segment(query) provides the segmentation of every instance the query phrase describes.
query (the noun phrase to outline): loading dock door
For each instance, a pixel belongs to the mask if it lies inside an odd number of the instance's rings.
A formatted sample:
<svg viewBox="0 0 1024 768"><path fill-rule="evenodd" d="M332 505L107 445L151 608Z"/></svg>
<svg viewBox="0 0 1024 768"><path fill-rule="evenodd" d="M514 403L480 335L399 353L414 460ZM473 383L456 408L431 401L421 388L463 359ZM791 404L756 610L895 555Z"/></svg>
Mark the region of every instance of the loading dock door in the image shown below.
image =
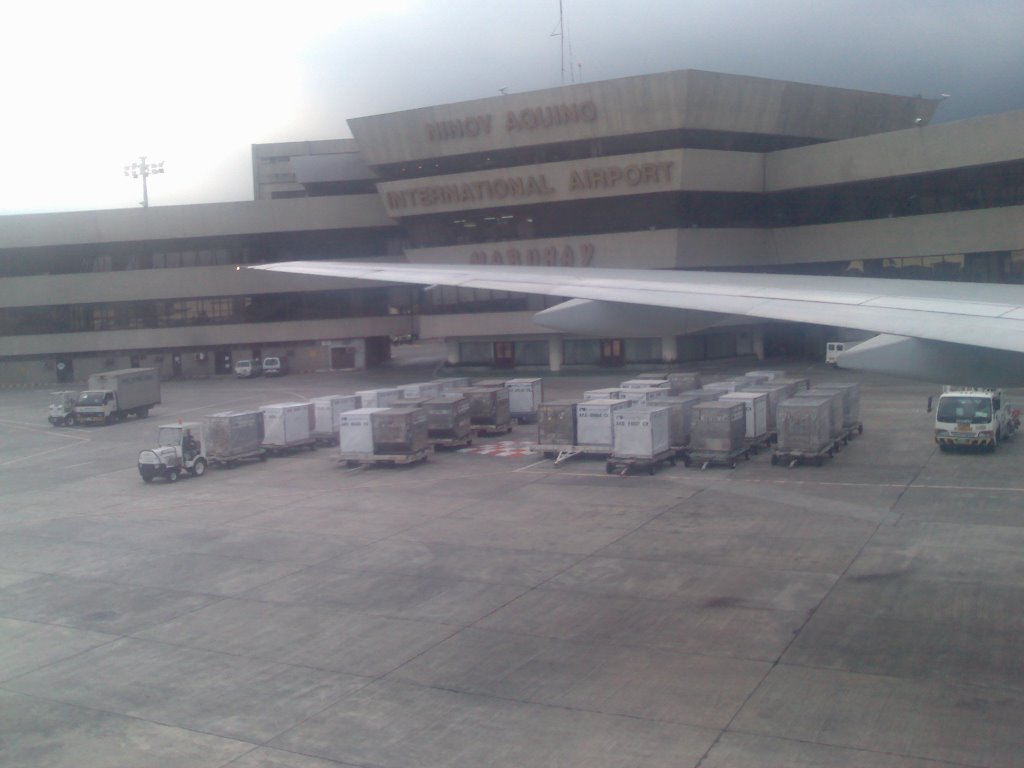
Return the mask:
<svg viewBox="0 0 1024 768"><path fill-rule="evenodd" d="M351 347L331 347L331 368L336 370L341 369L351 369L356 367L356 350Z"/></svg>
<svg viewBox="0 0 1024 768"><path fill-rule="evenodd" d="M218 351L215 355L215 374L220 375L230 375L232 372L232 356L230 351Z"/></svg>
<svg viewBox="0 0 1024 768"><path fill-rule="evenodd" d="M494 363L496 368L513 368L515 365L515 342L503 341L501 342L494 342L493 347L493 353Z"/></svg>

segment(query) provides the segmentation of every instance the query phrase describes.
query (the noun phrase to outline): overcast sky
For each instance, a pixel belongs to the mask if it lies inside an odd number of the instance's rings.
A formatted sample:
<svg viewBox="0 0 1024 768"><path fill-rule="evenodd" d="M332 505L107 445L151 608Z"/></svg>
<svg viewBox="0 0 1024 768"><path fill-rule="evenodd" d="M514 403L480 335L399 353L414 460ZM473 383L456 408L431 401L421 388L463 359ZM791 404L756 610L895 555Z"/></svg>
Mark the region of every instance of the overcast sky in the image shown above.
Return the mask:
<svg viewBox="0 0 1024 768"><path fill-rule="evenodd" d="M165 164L165 174L150 178L151 206L252 199L251 143L349 137L346 119L437 104L559 86L563 79L562 42L566 51L565 81L591 81L691 68L909 95L951 95L938 110L936 122L1024 108L1024 1L1007 0L563 0L565 37L559 39L559 1L555 0L293 0L287 3L141 0L123 1L8 3L0 30L2 117L0 121L0 214L139 206L142 182L124 177L123 166L142 155Z"/></svg>

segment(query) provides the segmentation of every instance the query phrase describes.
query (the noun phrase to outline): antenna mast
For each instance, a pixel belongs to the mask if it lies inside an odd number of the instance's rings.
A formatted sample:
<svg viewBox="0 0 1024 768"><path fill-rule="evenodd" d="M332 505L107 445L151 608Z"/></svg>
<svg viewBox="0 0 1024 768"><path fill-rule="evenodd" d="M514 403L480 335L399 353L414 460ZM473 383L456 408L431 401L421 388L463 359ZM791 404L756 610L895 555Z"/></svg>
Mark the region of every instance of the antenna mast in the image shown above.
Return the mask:
<svg viewBox="0 0 1024 768"><path fill-rule="evenodd" d="M561 83L564 87L565 81L565 43L564 28L563 5L563 0L559 0L559 32L561 51Z"/></svg>

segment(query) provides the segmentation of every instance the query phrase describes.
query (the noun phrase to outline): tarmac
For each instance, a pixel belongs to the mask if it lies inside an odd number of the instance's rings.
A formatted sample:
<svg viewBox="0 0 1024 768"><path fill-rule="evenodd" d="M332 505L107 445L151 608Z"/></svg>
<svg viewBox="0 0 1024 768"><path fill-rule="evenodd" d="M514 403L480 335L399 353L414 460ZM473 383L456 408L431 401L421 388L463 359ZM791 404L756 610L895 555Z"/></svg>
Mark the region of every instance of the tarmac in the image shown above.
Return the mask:
<svg viewBox="0 0 1024 768"><path fill-rule="evenodd" d="M438 362L434 346L403 347L394 363L379 370L164 383L162 404L146 419L102 427L51 428L46 422L47 390L0 391L0 764L8 768L210 767L255 768L548 766L714 768L1024 766L1024 482L1020 470L1024 439L1007 442L994 454L942 454L935 448L926 402L937 386L829 369L806 361L763 364L813 379L860 382L864 432L823 466L773 467L764 451L734 469L665 467L652 476L606 475L604 461L574 458L558 466L527 450L537 428L518 425L508 437L477 440L470 451L436 452L421 466L349 469L326 447L169 483L143 484L135 467L138 451L153 444L157 425L226 410L430 378ZM544 379L547 398L567 397L635 375L614 371ZM725 376L757 367L743 359L698 367Z"/></svg>

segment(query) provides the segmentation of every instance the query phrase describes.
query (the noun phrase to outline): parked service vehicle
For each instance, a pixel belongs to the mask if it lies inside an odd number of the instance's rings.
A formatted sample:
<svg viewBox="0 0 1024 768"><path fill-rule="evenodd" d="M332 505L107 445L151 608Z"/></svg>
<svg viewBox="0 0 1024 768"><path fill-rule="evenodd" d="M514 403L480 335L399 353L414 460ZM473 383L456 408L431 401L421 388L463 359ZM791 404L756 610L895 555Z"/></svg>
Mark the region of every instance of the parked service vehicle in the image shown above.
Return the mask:
<svg viewBox="0 0 1024 768"><path fill-rule="evenodd" d="M79 423L99 423L110 424L132 415L141 418L147 417L151 407L161 402L160 380L157 369L151 368L131 368L94 374L89 377L87 389L80 393L74 410L75 420Z"/></svg>
<svg viewBox="0 0 1024 768"><path fill-rule="evenodd" d="M237 378L252 378L260 375L262 371L262 366L260 360L239 360L234 365L234 371Z"/></svg>
<svg viewBox="0 0 1024 768"><path fill-rule="evenodd" d="M203 475L207 469L206 444L203 434L203 428L201 422L188 422L160 426L158 432L157 447L141 451L138 458L138 469L143 481L148 483L159 476L173 483L186 471L197 477Z"/></svg>
<svg viewBox="0 0 1024 768"><path fill-rule="evenodd" d="M850 341L842 342L834 341L826 343L826 354L825 363L832 365L837 365L839 354L850 350L862 343L861 341Z"/></svg>
<svg viewBox="0 0 1024 768"><path fill-rule="evenodd" d="M935 420L935 441L943 452L955 448L975 448L994 451L999 442L1008 438L1020 428L1020 411L1010 407L1000 389L948 387L939 398Z"/></svg>
<svg viewBox="0 0 1024 768"><path fill-rule="evenodd" d="M265 357L262 362L262 371L264 376L279 376L287 373L287 362L285 358L273 357Z"/></svg>
<svg viewBox="0 0 1024 768"><path fill-rule="evenodd" d="M74 411L80 392L76 391L59 391L50 393L51 401L48 410L48 421L54 426L73 426L76 422Z"/></svg>

